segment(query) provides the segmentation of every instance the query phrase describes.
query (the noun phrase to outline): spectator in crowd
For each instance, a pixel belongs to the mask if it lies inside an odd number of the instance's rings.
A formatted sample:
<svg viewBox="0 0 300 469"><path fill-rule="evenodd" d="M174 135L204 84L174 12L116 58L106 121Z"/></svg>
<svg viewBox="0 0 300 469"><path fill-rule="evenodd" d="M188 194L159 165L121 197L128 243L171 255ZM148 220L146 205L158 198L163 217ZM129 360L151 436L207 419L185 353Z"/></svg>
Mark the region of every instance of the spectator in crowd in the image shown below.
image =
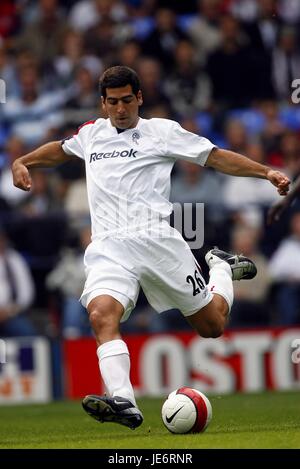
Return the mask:
<svg viewBox="0 0 300 469"><path fill-rule="evenodd" d="M138 61L137 68L143 88L143 111L144 115L149 109L154 107L163 105L170 109L170 102L163 89L162 82L163 84L163 73L161 63L157 60L153 58L149 57L141 57Z"/></svg>
<svg viewBox="0 0 300 469"><path fill-rule="evenodd" d="M28 219L42 217L61 210L61 201L57 199L57 195L52 189L50 180L47 176L46 172L37 168L32 174L33 179L34 183L34 187L30 194L24 200L20 202L19 207L19 211L25 215Z"/></svg>
<svg viewBox="0 0 300 469"><path fill-rule="evenodd" d="M54 59L54 68L60 82L58 83L66 86L72 83L75 77L75 73L78 68L79 67L85 64L92 70L93 70L99 74L102 68L102 63L100 59L94 55L87 55L84 46L84 42L82 34L80 32L70 29L65 32L59 55Z"/></svg>
<svg viewBox="0 0 300 469"><path fill-rule="evenodd" d="M233 16L244 22L252 22L256 20L258 12L258 1L256 0L231 0L229 3L229 10Z"/></svg>
<svg viewBox="0 0 300 469"><path fill-rule="evenodd" d="M227 109L243 107L249 105L253 96L253 75L251 53L249 46L248 39L243 32L239 23L235 18L229 15L226 15L221 18L220 24L221 42L219 47L207 57L207 71L212 83L213 97L221 109Z"/></svg>
<svg viewBox="0 0 300 469"><path fill-rule="evenodd" d="M282 22L278 14L278 0L259 0L257 3L257 14L255 21L247 22L245 24L246 29L254 48L258 49L263 49L266 53L265 58L269 57L272 50L276 45L280 29Z"/></svg>
<svg viewBox="0 0 300 469"><path fill-rule="evenodd" d="M99 105L97 91L97 82L95 78L95 71L98 76L99 69L94 71L94 67L91 68L88 63L85 66L83 62L77 69L75 73L75 78L73 92L73 96L66 102L64 110L64 115L68 114L67 119L78 123L78 126L84 121L90 120L97 117Z"/></svg>
<svg viewBox="0 0 300 469"><path fill-rule="evenodd" d="M279 149L280 151L279 155L282 159L282 165L288 173L292 180L295 180L300 173L300 161L299 157L300 147L300 139L295 131L286 131L282 136Z"/></svg>
<svg viewBox="0 0 300 469"><path fill-rule="evenodd" d="M84 32L93 27L105 18L108 18L119 23L126 21L127 15L126 4L119 0L80 0L73 5L69 15L69 24L77 31Z"/></svg>
<svg viewBox="0 0 300 469"><path fill-rule="evenodd" d="M277 154L281 139L286 130L287 130L280 117L280 108L277 101L275 99L271 100L262 100L259 105L259 110L263 119L263 123L260 132L259 136L266 153L266 160L270 165L278 167L282 167L283 163L282 158Z"/></svg>
<svg viewBox="0 0 300 469"><path fill-rule="evenodd" d="M247 146L249 143L249 136L247 133L246 128L243 122L236 118L229 117L226 121L225 126L224 135L226 143L227 148L233 151L240 152L244 154L247 150Z"/></svg>
<svg viewBox="0 0 300 469"><path fill-rule="evenodd" d="M17 39L17 46L20 48L27 48L33 52L38 58L41 64L47 68L53 61L58 54L62 40L66 30L66 24L63 20L63 16L59 6L59 0L39 0L38 4L39 8L38 16L32 23L28 24L24 31Z"/></svg>
<svg viewBox="0 0 300 469"><path fill-rule="evenodd" d="M170 199L174 202L183 203L195 203L199 201L208 205L212 209L222 209L222 191L220 187L220 179L214 172L206 171L190 162L180 161L177 166L177 172L173 179L173 184Z"/></svg>
<svg viewBox="0 0 300 469"><path fill-rule="evenodd" d="M191 22L187 30L188 34L194 43L196 48L196 61L202 65L205 65L208 56L217 50L221 45L221 35L219 27L219 21L221 13L221 0L198 0L198 15Z"/></svg>
<svg viewBox="0 0 300 469"><path fill-rule="evenodd" d="M132 37L132 31L127 23L119 23L108 16L109 17L104 17L92 28L87 31L84 36L85 44L85 48L88 54L100 57L106 63L113 63L115 59L117 50L120 46Z"/></svg>
<svg viewBox="0 0 300 469"><path fill-rule="evenodd" d="M299 24L300 20L300 2L297 0L278 0L278 9L281 19L285 22L289 24Z"/></svg>
<svg viewBox="0 0 300 469"><path fill-rule="evenodd" d="M11 171L11 166L13 162L23 154L26 149L24 143L20 138L12 136L6 141L4 156L5 154L6 164L3 168L0 174L0 197L4 199L8 205L12 208L19 204L19 203L27 198L28 194L22 194L14 187L13 182Z"/></svg>
<svg viewBox="0 0 300 469"><path fill-rule="evenodd" d="M0 229L0 324L0 337L19 336L28 336L35 335L36 331L28 316L28 309L31 305L34 299L35 290L30 271L24 259L19 253L9 246L8 239L5 233Z"/></svg>
<svg viewBox="0 0 300 469"><path fill-rule="evenodd" d="M273 0L265 2L260 2L260 0L230 0L230 10L232 14L240 19L245 22L253 22L257 20L259 11L261 7L260 4L262 4L265 11L268 9L275 18L278 13L279 18L285 22L289 24L293 24L299 22L300 18L300 4L298 0L277 0L276 3Z"/></svg>
<svg viewBox="0 0 300 469"><path fill-rule="evenodd" d="M68 90L57 90L54 92L43 92L40 88L40 79L39 70L33 66L29 65L22 68L20 78L20 96L12 97L3 108L3 117L5 121L10 127L12 133L24 140L25 144L31 146L41 143L46 136L48 131L54 126L59 126L59 116L58 111L67 100L69 96Z"/></svg>
<svg viewBox="0 0 300 469"><path fill-rule="evenodd" d="M90 218L89 213L89 208L87 191L85 178L82 177L72 182L69 186L65 199L64 204L64 208L68 217L70 225L74 228L79 227L83 222L87 222Z"/></svg>
<svg viewBox="0 0 300 469"><path fill-rule="evenodd" d="M263 179L255 179L255 181L249 178L233 178L230 176L226 176L223 195L225 206L231 211L240 211L245 210L249 207L253 206L262 209L277 201L279 198L276 192L272 190L272 186L270 189ZM257 162L264 163L264 152L262 146L258 143L249 143L246 148L246 153L248 157Z"/></svg>
<svg viewBox="0 0 300 469"><path fill-rule="evenodd" d="M16 94L17 88L17 82L16 71L12 60L8 53L8 48L5 44L0 35L0 75L1 79L5 81L6 87L6 97Z"/></svg>
<svg viewBox="0 0 300 469"><path fill-rule="evenodd" d="M90 226L81 228L79 235L80 239L80 246L78 250L65 249L62 254L61 259L55 267L49 274L46 279L47 289L60 291L62 295L62 310L61 333L64 338L73 339L82 336L91 335L91 329L89 323L87 311L78 300L84 286L85 280L84 264L83 261L84 251L90 242L91 234Z"/></svg>
<svg viewBox="0 0 300 469"><path fill-rule="evenodd" d="M171 9L165 8L158 8L155 14L156 25L154 29L146 39L142 45L143 54L150 56L159 61L166 72L174 65L174 54L178 41L186 38L186 34L177 26L175 13Z"/></svg>
<svg viewBox="0 0 300 469"><path fill-rule="evenodd" d="M269 311L267 302L271 280L268 268L268 262L264 255L260 252L259 243L261 236L261 232L259 228L249 225L245 224L237 224L231 233L231 252L241 252L245 255L254 259L257 266L257 275L250 285L246 285L241 282L237 282L234 286L235 302L231 311L230 326L246 326L265 325L270 323Z"/></svg>
<svg viewBox="0 0 300 469"><path fill-rule="evenodd" d="M74 73L77 66L78 66L83 55L83 39L82 35L77 31L71 29L66 31L63 37L59 52L54 60L54 67L57 74L62 84L70 83L74 77Z"/></svg>
<svg viewBox="0 0 300 469"><path fill-rule="evenodd" d="M157 0L125 0L125 1L130 17L137 17L137 18L150 16L153 12L154 7L157 2Z"/></svg>
<svg viewBox="0 0 300 469"><path fill-rule="evenodd" d="M165 89L172 106L174 112L181 116L188 115L204 110L206 110L210 107L211 99L211 90L210 83L207 76L199 67L196 63L195 57L196 57L194 47L190 41L185 39L178 42L175 51L175 65L170 75L165 81ZM177 99L171 99L176 95Z"/></svg>
<svg viewBox="0 0 300 469"><path fill-rule="evenodd" d="M124 43L120 46L117 52L117 62L121 64L129 67L134 69L137 65L138 59L140 58L141 54L141 46L139 42L133 39L130 39Z"/></svg>
<svg viewBox="0 0 300 469"><path fill-rule="evenodd" d="M278 45L273 51L272 62L272 77L277 98L281 101L290 102L291 98L292 84L295 78L300 77L300 58L297 31L294 27L290 26L286 26L281 30Z"/></svg>
<svg viewBox="0 0 300 469"><path fill-rule="evenodd" d="M278 324L285 325L290 325L299 323L300 319L300 212L295 212L291 219L290 226L290 236L282 241L272 257L269 266L270 272L274 282L276 282L275 299L275 303L278 315Z"/></svg>
<svg viewBox="0 0 300 469"><path fill-rule="evenodd" d="M4 38L6 39L13 35L18 31L19 23L20 23L18 15L18 6L14 0L1 0L0 7L0 38Z"/></svg>

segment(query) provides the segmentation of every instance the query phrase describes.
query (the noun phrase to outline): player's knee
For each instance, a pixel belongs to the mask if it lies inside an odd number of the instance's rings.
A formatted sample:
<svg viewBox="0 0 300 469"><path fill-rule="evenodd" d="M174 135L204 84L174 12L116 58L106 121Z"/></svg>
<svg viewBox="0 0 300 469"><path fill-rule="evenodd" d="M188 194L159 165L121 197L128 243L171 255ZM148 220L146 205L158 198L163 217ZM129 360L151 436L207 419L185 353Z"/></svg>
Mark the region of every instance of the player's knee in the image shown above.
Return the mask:
<svg viewBox="0 0 300 469"><path fill-rule="evenodd" d="M228 313L228 309L227 305L217 301L210 304L208 308L204 308L203 311L200 310L192 325L196 328L197 332L203 337L208 338L216 338L220 337L223 333L227 322Z"/></svg>
<svg viewBox="0 0 300 469"><path fill-rule="evenodd" d="M221 323L209 321L196 327L195 328L197 332L201 337L206 338L217 338L221 336L223 334L224 330L224 325Z"/></svg>
<svg viewBox="0 0 300 469"><path fill-rule="evenodd" d="M108 298L102 298L101 302L100 300L93 301L88 305L89 319L91 326L96 334L97 335L106 335L114 334L118 331L119 325L120 320L123 313L123 308Z"/></svg>
<svg viewBox="0 0 300 469"><path fill-rule="evenodd" d="M94 331L99 330L105 328L109 323L107 316L108 315L103 314L103 313L100 308L95 308L90 311L89 316L89 320L92 327Z"/></svg>
<svg viewBox="0 0 300 469"><path fill-rule="evenodd" d="M207 338L216 338L220 337L223 333L224 332L225 324L224 322L220 320L214 319L215 320L210 320L201 326L203 327L198 328L198 332L202 337Z"/></svg>
<svg viewBox="0 0 300 469"><path fill-rule="evenodd" d="M211 326L210 338L217 338L223 335L224 330L225 326L225 324L223 324L220 322L212 325Z"/></svg>

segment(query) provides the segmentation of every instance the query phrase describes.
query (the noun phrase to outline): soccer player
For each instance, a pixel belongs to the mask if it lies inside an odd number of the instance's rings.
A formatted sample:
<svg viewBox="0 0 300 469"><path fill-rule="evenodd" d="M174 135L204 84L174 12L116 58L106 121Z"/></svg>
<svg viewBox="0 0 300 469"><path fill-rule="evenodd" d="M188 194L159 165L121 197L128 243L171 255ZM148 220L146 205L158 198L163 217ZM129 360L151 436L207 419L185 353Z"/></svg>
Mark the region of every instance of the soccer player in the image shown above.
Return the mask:
<svg viewBox="0 0 300 469"><path fill-rule="evenodd" d="M282 214L292 203L295 199L297 197L300 195L300 175L293 184L291 189L287 195L281 200L277 202L269 209L267 219L268 224L271 224L279 220Z"/></svg>
<svg viewBox="0 0 300 469"><path fill-rule="evenodd" d="M230 254L215 248L209 251L205 258L210 270L210 280L207 286L201 275L201 270L182 236L165 221L173 208L168 199L170 188L170 173L174 163L179 158L213 168L227 174L268 179L283 196L288 192L289 180L285 175L238 154L215 147L210 141L185 130L176 122L166 119L141 119L138 112L143 100L138 76L132 69L122 66L116 66L106 70L100 80L102 105L109 118L101 118L83 124L75 135L63 141L50 142L15 161L12 168L15 187L29 191L31 187L30 169L36 167L51 167L78 157L85 160L87 185L92 224L92 241L85 251L86 283L80 300L87 309L98 347L97 352L100 370L107 392L105 396L88 395L83 400L83 407L89 415L102 422L116 422L134 429L143 422L143 415L137 407L129 375L130 361L128 349L121 337L119 329L120 323L128 318L135 305L141 285L150 304L159 312L174 308L179 309L193 328L203 337L218 337L223 333L233 300L233 280L250 279L256 275L256 268L252 261L242 256Z"/></svg>

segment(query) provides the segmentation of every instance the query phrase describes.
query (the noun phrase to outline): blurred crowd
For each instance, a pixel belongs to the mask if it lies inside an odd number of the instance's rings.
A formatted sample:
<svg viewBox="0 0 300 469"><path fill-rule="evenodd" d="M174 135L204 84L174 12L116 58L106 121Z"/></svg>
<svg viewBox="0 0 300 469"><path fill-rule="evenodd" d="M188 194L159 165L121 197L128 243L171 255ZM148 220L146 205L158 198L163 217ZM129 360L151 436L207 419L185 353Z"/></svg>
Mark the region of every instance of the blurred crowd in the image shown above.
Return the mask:
<svg viewBox="0 0 300 469"><path fill-rule="evenodd" d="M54 170L34 170L33 188L28 194L13 187L10 166L15 159L47 141L62 139L73 134L84 121L102 116L98 86L99 74L110 65L122 64L134 68L140 76L144 100L141 117L164 117L178 120L184 128L211 139L216 145L244 154L256 161L280 168L293 180L300 174L300 108L292 97L300 96L294 88L295 79L300 81L300 0L289 0L0 0L0 75L2 88L0 116L0 335L29 335L43 333L50 336L76 337L90 333L86 312L78 301L84 281L83 252L90 239L90 223L83 163L77 159ZM231 315L231 327L300 324L300 205L297 200L276 225L266 226L266 214L269 207L279 199L276 190L266 180L230 177L183 161L176 164L172 176L171 201L182 203L205 203L205 244L194 252L207 275L202 255L213 245L249 256L258 264L258 276L252 281L235 284L235 302ZM188 328L177 310L158 315L148 306L142 293L136 309L124 327L124 332L158 332Z"/></svg>

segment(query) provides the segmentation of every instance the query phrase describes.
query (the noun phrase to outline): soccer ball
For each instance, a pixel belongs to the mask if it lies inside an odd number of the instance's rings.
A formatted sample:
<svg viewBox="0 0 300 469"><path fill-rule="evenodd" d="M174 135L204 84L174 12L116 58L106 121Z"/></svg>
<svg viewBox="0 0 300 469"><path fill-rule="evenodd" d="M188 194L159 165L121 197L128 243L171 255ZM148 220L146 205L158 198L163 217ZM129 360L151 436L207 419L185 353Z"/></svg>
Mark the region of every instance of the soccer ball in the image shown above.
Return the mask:
<svg viewBox="0 0 300 469"><path fill-rule="evenodd" d="M169 395L162 407L162 419L165 426L170 432L179 434L190 433L197 433L202 432L206 429L212 418L212 408L210 402L206 396L198 390L187 387L182 387L169 394Z"/></svg>

